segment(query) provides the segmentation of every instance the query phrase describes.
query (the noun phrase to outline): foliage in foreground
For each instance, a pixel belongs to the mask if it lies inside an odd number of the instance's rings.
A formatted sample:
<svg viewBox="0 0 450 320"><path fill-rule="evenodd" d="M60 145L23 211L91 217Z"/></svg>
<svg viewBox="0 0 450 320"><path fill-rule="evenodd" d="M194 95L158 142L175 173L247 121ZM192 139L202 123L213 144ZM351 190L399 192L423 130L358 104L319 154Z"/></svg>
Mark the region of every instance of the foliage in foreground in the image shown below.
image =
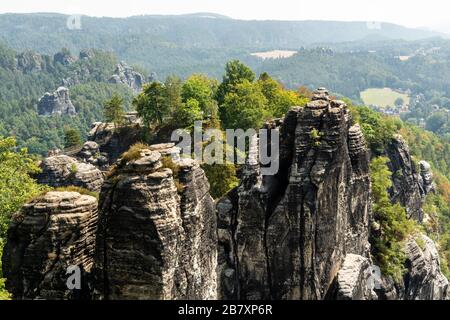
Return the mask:
<svg viewBox="0 0 450 320"><path fill-rule="evenodd" d="M41 193L45 188L37 184L29 175L34 174L39 171L35 158L29 155L26 149L17 150L16 146L16 142L14 138L4 138L0 137L0 252L2 252L7 229L11 217L14 212L18 211L24 203L33 197ZM0 299L7 298L8 294L4 289L4 281L2 278L1 259L0 261Z"/></svg>

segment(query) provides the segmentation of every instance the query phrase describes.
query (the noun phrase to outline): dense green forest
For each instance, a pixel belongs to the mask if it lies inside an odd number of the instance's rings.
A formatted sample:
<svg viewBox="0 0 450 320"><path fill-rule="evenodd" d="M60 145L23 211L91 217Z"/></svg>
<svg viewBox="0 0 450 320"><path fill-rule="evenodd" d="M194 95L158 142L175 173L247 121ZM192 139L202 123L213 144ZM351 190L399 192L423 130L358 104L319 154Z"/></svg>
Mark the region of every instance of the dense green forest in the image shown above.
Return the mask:
<svg viewBox="0 0 450 320"><path fill-rule="evenodd" d="M222 68L226 61L235 58L241 59L256 50L295 49L317 43L331 43L377 39L394 39L417 40L441 35L439 33L402 27L397 25L385 23L376 28L372 28L365 22L301 21L249 21L237 20L209 13L175 16L137 16L124 19L114 18L98 18L81 16L81 29L72 30L67 27L67 15L44 13L40 14L0 14L0 38L13 48L20 51L26 48L51 55L64 46L74 52L87 48L95 48L108 51L113 51L122 59L131 63L140 65L160 75L162 80L171 73L185 77L195 72L207 73L211 76L220 77Z"/></svg>
<svg viewBox="0 0 450 320"><path fill-rule="evenodd" d="M113 54L97 51L90 51L90 59L80 59L68 65L61 63L58 59L58 53L54 56L40 55L32 52L18 53L0 44L0 136L15 136L19 147L27 146L31 153L45 154L50 149L64 147L64 131L65 127L77 128L85 136L92 123L102 119L102 103L115 92L120 93L124 98L127 106L131 104L132 90L123 85L107 83L108 78L114 73L117 62L117 58ZM54 92L62 83L63 79L76 79L76 83L70 87L70 97L77 111L77 117L63 116L45 117L39 116L36 109L38 100L45 92ZM63 56L71 57L70 52L62 51Z"/></svg>
<svg viewBox="0 0 450 320"><path fill-rule="evenodd" d="M410 93L411 101L409 112L402 114L402 118L411 123L420 124L422 118L428 130L444 135L450 133L449 111L450 107L450 86L448 82L450 75L450 47L448 42L441 42L439 49L434 51L429 48L436 43L431 41L426 43L422 51L412 50L407 46L401 50L401 46L372 52L366 51L358 51L346 52L329 48L303 49L291 58L274 60L267 60L261 63L255 62L250 63L257 70L263 70L273 75L274 78L281 81L289 87L297 87L301 85L307 85L312 88L323 85L333 91L351 98L355 101L361 102L360 93L369 88L382 88L386 87ZM409 59L401 61L397 54L402 54Z"/></svg>

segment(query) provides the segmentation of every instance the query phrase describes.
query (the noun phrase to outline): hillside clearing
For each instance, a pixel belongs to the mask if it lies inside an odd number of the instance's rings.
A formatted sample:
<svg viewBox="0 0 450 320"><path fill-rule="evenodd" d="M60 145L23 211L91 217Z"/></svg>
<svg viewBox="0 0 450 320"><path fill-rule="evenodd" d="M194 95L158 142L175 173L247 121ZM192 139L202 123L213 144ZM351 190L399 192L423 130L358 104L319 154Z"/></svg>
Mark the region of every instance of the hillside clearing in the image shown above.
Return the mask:
<svg viewBox="0 0 450 320"><path fill-rule="evenodd" d="M365 104L370 106L372 105L381 107L394 106L395 102L398 98L402 98L405 104L409 104L410 100L409 95L397 92L389 88L382 88L384 89L376 88L370 88L360 93L361 98Z"/></svg>

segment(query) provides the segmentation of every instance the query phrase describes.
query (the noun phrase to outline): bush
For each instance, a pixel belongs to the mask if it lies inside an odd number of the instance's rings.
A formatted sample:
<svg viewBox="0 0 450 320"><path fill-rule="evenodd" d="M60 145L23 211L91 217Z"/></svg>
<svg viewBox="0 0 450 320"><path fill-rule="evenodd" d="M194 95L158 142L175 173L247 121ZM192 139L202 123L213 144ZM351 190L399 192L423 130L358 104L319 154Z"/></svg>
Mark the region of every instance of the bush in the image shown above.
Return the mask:
<svg viewBox="0 0 450 320"><path fill-rule="evenodd" d="M236 167L232 164L214 164L210 165L205 163L202 167L208 180L210 184L210 192L211 196L215 199L219 199L227 193L234 188L238 186L239 180L236 175Z"/></svg>
<svg viewBox="0 0 450 320"><path fill-rule="evenodd" d="M356 107L350 104L349 105L350 110L355 122L359 123L369 147L374 155L382 155L387 145L391 140L394 134L395 133L402 128L402 124L401 120L390 117L386 117L375 111L374 111L367 107Z"/></svg>
<svg viewBox="0 0 450 320"><path fill-rule="evenodd" d="M10 295L7 291L5 287L5 279L2 278L2 255L4 244L2 239L0 237L0 300L8 300L10 299Z"/></svg>
<svg viewBox="0 0 450 320"><path fill-rule="evenodd" d="M173 160L171 157L172 156L163 156L161 159L162 166L165 168L171 169L174 178L177 179L179 178L179 174L180 168Z"/></svg>

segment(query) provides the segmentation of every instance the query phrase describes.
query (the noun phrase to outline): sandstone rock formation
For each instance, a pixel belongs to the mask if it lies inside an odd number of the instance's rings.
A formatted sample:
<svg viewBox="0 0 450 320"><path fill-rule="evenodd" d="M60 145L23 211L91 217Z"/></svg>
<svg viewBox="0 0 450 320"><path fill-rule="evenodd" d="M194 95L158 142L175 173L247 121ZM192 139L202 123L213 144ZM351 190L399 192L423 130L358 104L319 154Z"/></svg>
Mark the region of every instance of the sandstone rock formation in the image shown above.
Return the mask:
<svg viewBox="0 0 450 320"><path fill-rule="evenodd" d="M134 69L123 62L118 64L114 73L109 80L110 83L120 84L124 84L130 87L133 91L138 92L141 90L142 86L145 82L144 76L134 70Z"/></svg>
<svg viewBox="0 0 450 320"><path fill-rule="evenodd" d="M221 293L223 298L254 299L324 299L348 253L367 257L369 252L368 231L370 199L369 158L359 126L354 126L344 103L339 101L329 101L326 90L322 89L315 93L313 101L304 108L293 109L287 114L280 128L274 128L280 131L280 170L277 175L261 177L259 165L245 165L240 186L221 201L218 206L219 228Z"/></svg>
<svg viewBox="0 0 450 320"><path fill-rule="evenodd" d="M100 148L98 144L94 141L87 141L82 147L80 151L76 155L77 159L80 159L81 161L89 163L102 169L106 169L109 165L109 161L107 155L100 152Z"/></svg>
<svg viewBox="0 0 450 320"><path fill-rule="evenodd" d="M69 93L69 89L65 87L60 87L53 93L45 93L39 100L37 108L39 115L47 116L56 115L76 115L76 110L72 103L70 99Z"/></svg>
<svg viewBox="0 0 450 320"><path fill-rule="evenodd" d="M95 51L91 49L83 49L85 50L81 50L79 54L79 59L83 60L87 60L91 59L95 57Z"/></svg>
<svg viewBox="0 0 450 320"><path fill-rule="evenodd" d="M364 300L377 299L376 293L372 290L375 286L373 278L371 280L372 273L371 264L368 258L353 254L348 254L345 258L342 267L338 273L336 279L336 291L332 297L338 300Z"/></svg>
<svg viewBox="0 0 450 320"><path fill-rule="evenodd" d="M423 160L419 162L420 170L420 175L421 181L420 179L420 184L422 188L422 194L426 195L433 191L434 191L435 187L433 180L433 173L431 167L431 165L426 161Z"/></svg>
<svg viewBox="0 0 450 320"><path fill-rule="evenodd" d="M411 237L406 244L407 263L408 271L405 281L405 298L409 300L442 300L447 298L448 293L448 281L441 271L439 255L435 244L431 239L424 235L419 235L419 239L415 240Z"/></svg>
<svg viewBox="0 0 450 320"><path fill-rule="evenodd" d="M114 164L120 156L134 144L141 141L141 132L138 118L134 120L137 122L129 123L134 119L131 115L128 119L129 121L127 125L119 128L115 128L114 124L98 122L94 123L88 135L88 140L96 142L99 147L100 154L105 157L110 165Z"/></svg>
<svg viewBox="0 0 450 320"><path fill-rule="evenodd" d="M152 145L122 156L123 152L140 140L140 126L136 114L129 114L127 126L115 128L113 124L95 123L86 142L75 158L57 154L42 161L38 181L55 187L74 185L97 191L101 189L98 219L96 199L71 192L50 192L27 205L15 216L9 230L3 265L8 287L15 298L38 299L88 298L95 299L331 299L347 300L372 299L444 299L448 297L448 282L442 273L436 247L432 240L418 234L406 242L407 272L403 280L398 282L382 275L375 284L373 260L370 255L371 189L368 150L360 127L353 122L344 102L331 100L326 89L319 88L305 108L292 108L284 118L268 122L264 128L280 132L279 172L274 175L262 175L264 167L259 164L257 145L252 145L246 162L241 171L241 184L215 204L209 193L209 184L202 169L196 161L172 156L180 151L173 143ZM406 206L410 217L421 221L423 198L435 188L429 163L421 161L417 170L404 140L397 135L386 150L393 175L392 201ZM67 291L65 270L71 263L83 268L83 291ZM111 169L104 183L101 170Z"/></svg>
<svg viewBox="0 0 450 320"><path fill-rule="evenodd" d="M75 186L84 188L95 192L99 192L103 183L103 175L100 170L91 164L80 162L73 158L65 155L59 155L46 158L40 163L41 172L35 177L40 184L45 184L54 187Z"/></svg>
<svg viewBox="0 0 450 320"><path fill-rule="evenodd" d="M59 63L65 66L67 66L75 62L76 60L76 58L70 55L71 54L67 51L60 51L55 54L53 58L54 63Z"/></svg>
<svg viewBox="0 0 450 320"><path fill-rule="evenodd" d="M173 145L159 145L152 148L142 150L139 158L126 162L122 161L105 183L100 196L100 216L95 259L96 267L96 298L107 299L216 299L216 281L217 249L216 222L213 200L209 194L209 184L202 170L196 162L188 159L180 159L174 164L166 157L164 162L161 155L172 153ZM171 165L171 169L162 166L168 161Z"/></svg>
<svg viewBox="0 0 450 320"><path fill-rule="evenodd" d="M16 58L17 62L17 68L21 71L25 73L33 73L41 71L45 69L46 65L43 56L39 54L32 52L28 51L30 52L26 52L18 54Z"/></svg>
<svg viewBox="0 0 450 320"><path fill-rule="evenodd" d="M92 268L95 242L95 237L97 222L97 200L93 197L73 192L49 192L24 206L21 211L14 215L8 231L7 241L3 255L3 274L7 278L6 287L15 299L70 299L89 298L89 288L87 280L87 275ZM68 277L66 273L71 265L80 268L82 285L80 290L69 290L66 284Z"/></svg>
<svg viewBox="0 0 450 320"><path fill-rule="evenodd" d="M433 190L433 177L430 165L425 161L420 161L420 172L416 166L412 159L408 146L402 136L396 135L390 144L386 147L386 153L390 160L389 164L389 168L392 173L392 178L393 186L390 192L392 202L397 202L406 208L409 217L421 222L423 219L424 214L422 209L422 205L426 195Z"/></svg>

